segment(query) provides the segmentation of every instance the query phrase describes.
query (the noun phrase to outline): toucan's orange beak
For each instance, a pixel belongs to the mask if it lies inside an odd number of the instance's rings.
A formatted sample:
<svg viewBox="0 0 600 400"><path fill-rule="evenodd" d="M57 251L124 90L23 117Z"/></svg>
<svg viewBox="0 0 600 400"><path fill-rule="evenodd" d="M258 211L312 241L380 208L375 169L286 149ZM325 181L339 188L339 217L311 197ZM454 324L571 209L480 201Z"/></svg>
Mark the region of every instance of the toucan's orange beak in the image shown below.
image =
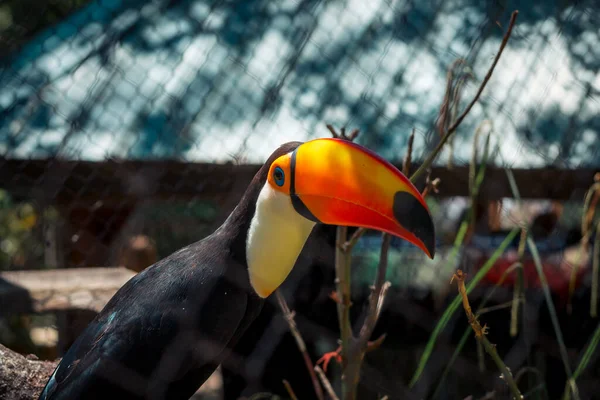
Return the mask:
<svg viewBox="0 0 600 400"><path fill-rule="evenodd" d="M432 218L426 203L417 189L398 169L381 157L362 146L341 139L316 139L300 145L291 155L290 166L291 171L290 193L294 207L302 215L317 222L334 225L363 227L383 231L400 237L418 246L432 259L435 253L435 232Z"/></svg>

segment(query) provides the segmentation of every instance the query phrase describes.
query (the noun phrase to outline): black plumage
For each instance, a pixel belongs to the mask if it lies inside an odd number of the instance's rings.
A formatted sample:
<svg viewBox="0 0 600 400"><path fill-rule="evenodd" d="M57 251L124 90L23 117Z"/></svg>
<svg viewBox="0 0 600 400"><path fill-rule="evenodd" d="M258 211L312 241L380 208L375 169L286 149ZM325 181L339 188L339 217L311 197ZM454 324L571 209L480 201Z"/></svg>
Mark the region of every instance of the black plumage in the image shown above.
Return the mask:
<svg viewBox="0 0 600 400"><path fill-rule="evenodd" d="M291 142L283 145L274 152L256 175L236 208L222 225L213 234L170 255L135 276L120 289L74 343L59 364L40 396L42 400L112 399L116 398L139 399L189 399L225 358L247 328L260 312L264 301L253 290L249 281L246 258L246 239L260 190L264 186L271 163L280 156L290 152L299 146L301 142Z"/></svg>

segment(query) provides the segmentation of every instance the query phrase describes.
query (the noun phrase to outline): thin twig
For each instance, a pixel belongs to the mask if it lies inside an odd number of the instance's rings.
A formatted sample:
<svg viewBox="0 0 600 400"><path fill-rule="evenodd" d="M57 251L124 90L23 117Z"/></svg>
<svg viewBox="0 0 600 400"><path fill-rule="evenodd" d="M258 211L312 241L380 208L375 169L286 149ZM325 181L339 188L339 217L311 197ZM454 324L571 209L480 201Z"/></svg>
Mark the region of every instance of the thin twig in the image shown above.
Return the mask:
<svg viewBox="0 0 600 400"><path fill-rule="evenodd" d="M469 336L470 327L467 327L464 332L462 337L456 347L450 360L447 364L434 392L432 399L438 398L438 395L444 381L451 368L465 344ZM516 269L522 269L522 266L520 262L515 262L505 270L499 279L491 290L487 292L480 305L475 313L476 316L479 317L490 299L492 299L496 291L503 283L508 276Z"/></svg>
<svg viewBox="0 0 600 400"><path fill-rule="evenodd" d="M347 135L345 127L340 128L340 133L338 133L332 125L328 124L326 126L334 138L338 138L350 141L352 141L357 137L359 133L359 129L354 129L351 133Z"/></svg>
<svg viewBox="0 0 600 400"><path fill-rule="evenodd" d="M450 112L452 100L454 100L453 96L451 96L457 92L452 90L454 81L454 71L457 65L462 64L466 64L466 59L460 58L454 61L448 69L446 77L446 88L443 100L440 109L438 123L438 131L440 135L440 138L442 138L451 122Z"/></svg>
<svg viewBox="0 0 600 400"><path fill-rule="evenodd" d="M422 193L422 196L425 197L432 191L437 194L439 191L438 187L441 182L440 178L437 178L433 180L430 180L430 178L429 173L426 180L426 186Z"/></svg>
<svg viewBox="0 0 600 400"><path fill-rule="evenodd" d="M403 163L403 171L402 171L404 175L409 176L412 158L413 145L415 136L415 131L414 127L408 140L408 148Z"/></svg>
<svg viewBox="0 0 600 400"><path fill-rule="evenodd" d="M285 299L279 290L276 290L276 296L284 317L288 324L291 332L304 359L306 367L311 378L316 395L319 400L324 400L324 395L321 387L315 373L313 364L308 353L303 339L296 325L294 318L294 313L289 308Z"/></svg>
<svg viewBox="0 0 600 400"><path fill-rule="evenodd" d="M324 388L332 400L339 400L339 399L336 394L322 369L318 366L315 366L314 370L320 378Z"/></svg>
<svg viewBox="0 0 600 400"><path fill-rule="evenodd" d="M342 248L344 252L349 253L366 231L366 229L361 227L360 226L353 234L350 239L345 242L342 244Z"/></svg>
<svg viewBox="0 0 600 400"><path fill-rule="evenodd" d="M513 300L499 304L492 306L483 308L476 313L477 318L478 317L484 314L504 309L508 308L512 306L515 300L513 298ZM524 298L520 298L516 299L517 304L522 303L524 303Z"/></svg>
<svg viewBox="0 0 600 400"><path fill-rule="evenodd" d="M516 9L512 14L511 17L507 32L505 33L498 52L492 64L480 86L475 96L460 116L456 120L441 139L434 150L411 177L411 181L415 182L415 181L433 162L451 136L457 129L468 114L474 105L478 100L485 87L490 79L495 68L511 35L518 13Z"/></svg>
<svg viewBox="0 0 600 400"><path fill-rule="evenodd" d="M553 328L554 329L561 357L567 377L567 380L576 399L579 399L577 385L572 379L572 372L567 351L562 332L554 304L539 254L536 244L531 237L527 237L527 244L533 259L537 274L540 281Z"/></svg>
<svg viewBox="0 0 600 400"><path fill-rule="evenodd" d="M286 389L292 400L298 400L298 399L293 390L291 386L288 381L284 379L283 382L284 385Z"/></svg>
<svg viewBox="0 0 600 400"><path fill-rule="evenodd" d="M337 226L335 262L336 284L338 320L340 329L341 343L342 375L342 395L344 399L354 399L356 390L355 378L356 374L349 371L348 366L353 366L352 360L354 360L355 349L353 345L355 341L350 320L351 292L351 273L350 269L351 257L351 248L347 243L347 236L348 227L344 226ZM326 125L334 138L340 138L351 141L355 139L359 132L358 130L354 130L350 135L346 135L344 127L339 134L331 125ZM360 230L355 233L356 237L354 244L362 234Z"/></svg>
<svg viewBox="0 0 600 400"><path fill-rule="evenodd" d="M513 298L511 310L510 335L512 337L516 337L518 330L518 314L521 296L521 293L524 287L525 281L522 265L522 260L523 258L527 235L527 228L523 227L521 231L521 235L518 250L518 261L521 266L517 272L517 277L515 281L513 292Z"/></svg>
<svg viewBox="0 0 600 400"><path fill-rule="evenodd" d="M360 331L358 339L358 343L359 351L364 353L369 340L379 317L386 293L391 284L385 281L388 263L388 254L391 241L391 235L387 234L383 234L382 243L378 268L374 286L369 299L369 309Z"/></svg>
<svg viewBox="0 0 600 400"><path fill-rule="evenodd" d="M470 324L475 334L475 336L483 345L485 349L495 362L502 374L502 378L506 381L513 395L514 399L519 400L524 399L514 380L511 372L501 359L496 350L495 345L492 345L486 337L487 332L487 328L484 324L483 328L472 312L469 302L466 288L464 283L465 275L462 270L458 269L451 279L457 281L459 293L462 298L462 302Z"/></svg>
<svg viewBox="0 0 600 400"><path fill-rule="evenodd" d="M344 252L341 245L346 242L347 234L347 227L343 226L337 226L336 249L336 281L338 302L337 303L342 345L342 356L343 366L347 365L347 351L352 333L350 322L350 317L349 312L351 299L350 284L348 277L350 266L349 253Z"/></svg>
<svg viewBox="0 0 600 400"><path fill-rule="evenodd" d="M592 258L593 256L592 265L592 290L590 302L590 313L591 317L595 318L597 317L598 299L599 274L600 266L600 221L599 221L596 228L594 244Z"/></svg>
<svg viewBox="0 0 600 400"><path fill-rule="evenodd" d="M588 253L590 237L593 229L593 223L596 205L600 199L600 173L596 173L594 177L594 182L585 194L584 202L581 225L581 232L582 236L580 240L580 247L570 275L569 288L569 293L567 306L567 310L569 314L572 312L572 299L575 289L576 280L578 271L584 264L583 254Z"/></svg>

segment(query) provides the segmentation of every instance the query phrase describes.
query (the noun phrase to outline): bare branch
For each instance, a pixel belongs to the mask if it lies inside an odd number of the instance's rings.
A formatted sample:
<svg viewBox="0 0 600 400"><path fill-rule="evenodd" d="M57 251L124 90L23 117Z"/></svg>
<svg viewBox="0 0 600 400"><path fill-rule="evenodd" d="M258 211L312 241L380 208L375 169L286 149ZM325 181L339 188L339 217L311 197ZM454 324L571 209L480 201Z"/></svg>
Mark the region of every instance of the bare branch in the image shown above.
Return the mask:
<svg viewBox="0 0 600 400"><path fill-rule="evenodd" d="M315 370L321 380L323 386L328 394L332 400L339 400L326 376L323 371L319 366L315 366L314 370Z"/></svg>
<svg viewBox="0 0 600 400"><path fill-rule="evenodd" d="M469 323L475 333L477 340L481 342L498 367L502 374L502 378L506 381L512 393L515 400L520 400L524 398L520 392L516 383L513 378L512 374L508 368L504 363L498 354L494 345L490 343L486 336L488 328L484 324L483 328L472 311L469 302L466 288L464 282L466 276L460 268L453 276L451 282L455 280L457 281L459 293L462 298L463 307L468 318Z"/></svg>
<svg viewBox="0 0 600 400"><path fill-rule="evenodd" d="M298 400L298 399L293 390L290 384L287 380L286 381L284 378L283 383L289 395L292 400Z"/></svg>
<svg viewBox="0 0 600 400"><path fill-rule="evenodd" d="M335 129L331 124L327 124L326 126L328 130L329 130L333 137L334 138L339 138L340 136Z"/></svg>
<svg viewBox="0 0 600 400"><path fill-rule="evenodd" d="M430 175L428 172L428 175L426 179L426 186L422 193L422 196L425 197L432 191L437 194L439 191L438 187L441 182L440 178L437 178L433 180L430 179Z"/></svg>
<svg viewBox="0 0 600 400"><path fill-rule="evenodd" d="M353 234L349 240L342 244L342 250L347 253L349 253L366 231L366 229L361 227L356 230Z"/></svg>
<svg viewBox="0 0 600 400"><path fill-rule="evenodd" d="M463 112L446 132L434 150L423 163L419 168L411 177L411 181L415 181L433 162L442 150L446 142L450 139L451 135L455 132L465 118L471 110L474 105L478 100L485 87L490 79L497 64L510 37L519 12L516 9L512 14L507 32L505 33L498 52L492 64L480 86L475 96Z"/></svg>
<svg viewBox="0 0 600 400"><path fill-rule="evenodd" d="M403 164L403 174L407 176L409 175L410 171L411 164L412 158L413 145L415 134L415 130L413 127L413 129L410 136L409 136L407 153L406 153Z"/></svg>
<svg viewBox="0 0 600 400"><path fill-rule="evenodd" d="M341 128L339 134L336 130L331 124L327 124L326 126L332 135L333 138L338 138L350 141L352 141L357 137L359 133L359 129L354 129L350 134L346 134L346 128L344 127Z"/></svg>
<svg viewBox="0 0 600 400"><path fill-rule="evenodd" d="M377 270L377 274L375 282L369 301L369 309L360 331L358 339L358 344L359 350L362 354L366 350L367 344L376 324L384 301L385 295L391 284L389 282L385 282L385 276L387 271L388 261L388 254L391 241L391 236L387 234L383 234L382 246L381 247L379 264Z"/></svg>
<svg viewBox="0 0 600 400"><path fill-rule="evenodd" d="M324 395L322 389L316 376L312 362L306 348L303 338L297 328L294 318L294 313L289 308L285 299L279 290L276 290L276 296L284 317L288 324L291 332L303 357L314 387L315 392L319 400L324 400Z"/></svg>

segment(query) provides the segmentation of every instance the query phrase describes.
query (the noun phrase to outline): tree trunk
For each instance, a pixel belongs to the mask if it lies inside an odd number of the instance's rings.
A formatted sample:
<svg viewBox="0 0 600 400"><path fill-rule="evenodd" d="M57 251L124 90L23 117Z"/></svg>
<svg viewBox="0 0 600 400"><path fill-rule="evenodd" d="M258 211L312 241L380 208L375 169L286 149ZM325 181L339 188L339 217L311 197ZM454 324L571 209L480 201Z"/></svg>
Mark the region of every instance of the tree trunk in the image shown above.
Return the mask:
<svg viewBox="0 0 600 400"><path fill-rule="evenodd" d="M41 361L32 355L25 357L7 348L0 344L0 399L9 400L32 400L37 399L41 391L58 363L57 361Z"/></svg>

